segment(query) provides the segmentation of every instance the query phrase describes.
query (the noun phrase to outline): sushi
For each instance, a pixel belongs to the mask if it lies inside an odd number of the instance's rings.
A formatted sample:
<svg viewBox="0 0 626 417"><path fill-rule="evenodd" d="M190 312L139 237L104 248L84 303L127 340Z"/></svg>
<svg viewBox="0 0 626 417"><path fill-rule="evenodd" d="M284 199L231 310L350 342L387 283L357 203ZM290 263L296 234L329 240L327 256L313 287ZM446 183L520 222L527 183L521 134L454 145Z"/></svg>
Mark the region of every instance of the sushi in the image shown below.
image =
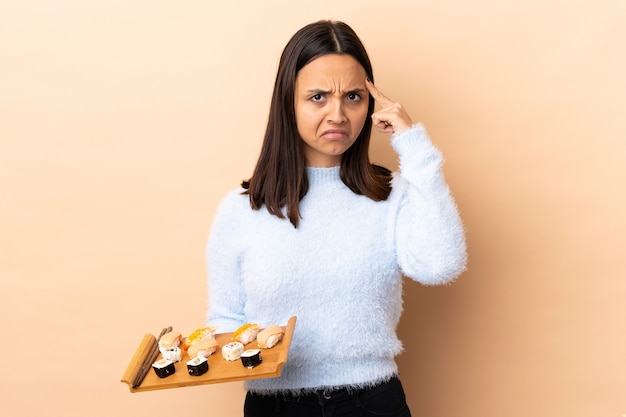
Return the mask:
<svg viewBox="0 0 626 417"><path fill-rule="evenodd" d="M183 350L188 350L193 344L205 338L214 338L215 332L217 328L214 326L207 326L205 327L199 328L194 331L187 337L185 339L182 345Z"/></svg>
<svg viewBox="0 0 626 417"><path fill-rule="evenodd" d="M174 362L166 359L161 359L152 364L152 366L155 372L160 378L164 378L175 373L175 367Z"/></svg>
<svg viewBox="0 0 626 417"><path fill-rule="evenodd" d="M244 350L243 344L239 342L232 342L227 344L222 347L222 354L225 360L230 361L235 361L239 359Z"/></svg>
<svg viewBox="0 0 626 417"><path fill-rule="evenodd" d="M255 340L260 330L258 325L251 323L247 323L238 328L232 335L232 341L236 341L241 343L245 345Z"/></svg>
<svg viewBox="0 0 626 417"><path fill-rule="evenodd" d="M182 353L181 349L177 346L176 347L167 349L160 348L161 353L163 358L169 360L173 362L180 362L182 359Z"/></svg>
<svg viewBox="0 0 626 417"><path fill-rule="evenodd" d="M160 337L159 342L159 349L164 350L171 349L180 345L181 340L181 336L180 332L175 331L171 331Z"/></svg>
<svg viewBox="0 0 626 417"><path fill-rule="evenodd" d="M250 369L258 365L262 362L261 351L258 349L248 349L241 354L241 359L243 366L244 366Z"/></svg>
<svg viewBox="0 0 626 417"><path fill-rule="evenodd" d="M281 341L284 334L284 330L278 325L273 324L268 326L257 334L257 341L258 347L262 348L269 349L273 347Z"/></svg>
<svg viewBox="0 0 626 417"><path fill-rule="evenodd" d="M181 340L181 334L176 331L172 331L163 335L159 340L159 350L164 358L173 362L177 362L182 360L182 353L179 347Z"/></svg>
<svg viewBox="0 0 626 417"><path fill-rule="evenodd" d="M189 375L194 376L200 376L207 372L209 368L208 362L206 357L197 356L190 360L186 363Z"/></svg>
<svg viewBox="0 0 626 417"><path fill-rule="evenodd" d="M217 341L213 338L205 338L194 343L190 346L188 350L188 354L190 358L198 357L202 357L206 358L215 352L219 347Z"/></svg>

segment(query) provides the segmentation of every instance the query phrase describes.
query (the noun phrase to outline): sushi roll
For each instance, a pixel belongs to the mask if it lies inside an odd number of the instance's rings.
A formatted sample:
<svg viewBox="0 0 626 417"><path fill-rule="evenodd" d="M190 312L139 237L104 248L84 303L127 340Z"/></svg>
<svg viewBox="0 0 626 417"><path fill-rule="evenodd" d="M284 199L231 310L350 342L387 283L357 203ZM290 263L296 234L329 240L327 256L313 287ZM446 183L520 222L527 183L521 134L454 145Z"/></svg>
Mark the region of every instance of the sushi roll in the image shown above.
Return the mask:
<svg viewBox="0 0 626 417"><path fill-rule="evenodd" d="M215 332L217 328L214 326L207 326L205 327L199 328L194 331L187 337L185 339L182 345L183 350L188 350L193 344L205 338L214 338Z"/></svg>
<svg viewBox="0 0 626 417"><path fill-rule="evenodd" d="M207 372L209 368L208 362L206 357L197 356L190 360L186 363L189 375L194 376L200 376Z"/></svg>
<svg viewBox="0 0 626 417"><path fill-rule="evenodd" d="M182 359L182 350L177 346L172 348L166 349L160 348L160 349L163 359L169 360L173 362L180 362Z"/></svg>
<svg viewBox="0 0 626 417"><path fill-rule="evenodd" d="M248 323L242 326L235 331L232 336L232 341L236 341L241 343L245 345L255 340L260 330L258 324Z"/></svg>
<svg viewBox="0 0 626 417"><path fill-rule="evenodd" d="M253 368L258 365L262 362L261 351L258 349L248 349L241 354L241 360L243 365L249 369Z"/></svg>
<svg viewBox="0 0 626 417"><path fill-rule="evenodd" d="M202 357L206 358L215 352L219 347L217 341L213 338L206 338L201 340L194 343L189 347L188 352L190 358L198 357Z"/></svg>
<svg viewBox="0 0 626 417"><path fill-rule="evenodd" d="M174 362L166 359L161 359L153 363L152 367L159 378L164 378L175 373L175 367Z"/></svg>
<svg viewBox="0 0 626 417"><path fill-rule="evenodd" d="M264 329L258 333L257 338L258 347L262 348L269 349L273 347L281 341L284 334L284 330L279 326L273 324L268 326Z"/></svg>
<svg viewBox="0 0 626 417"><path fill-rule="evenodd" d="M232 342L227 344L222 347L222 354L225 360L230 361L235 361L239 359L244 350L243 344L239 342Z"/></svg>

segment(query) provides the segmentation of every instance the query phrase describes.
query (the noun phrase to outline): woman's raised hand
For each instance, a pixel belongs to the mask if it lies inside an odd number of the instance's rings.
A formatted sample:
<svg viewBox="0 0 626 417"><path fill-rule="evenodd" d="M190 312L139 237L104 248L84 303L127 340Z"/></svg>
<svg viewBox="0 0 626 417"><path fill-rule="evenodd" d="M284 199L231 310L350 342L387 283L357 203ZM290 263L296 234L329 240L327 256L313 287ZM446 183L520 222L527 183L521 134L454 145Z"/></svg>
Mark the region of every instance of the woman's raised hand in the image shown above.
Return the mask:
<svg viewBox="0 0 626 417"><path fill-rule="evenodd" d="M412 126L413 123L411 118L401 104L394 101L388 98L381 92L374 85L368 78L365 83L369 92L376 102L381 108L372 114L373 125L383 132L398 133L408 129Z"/></svg>

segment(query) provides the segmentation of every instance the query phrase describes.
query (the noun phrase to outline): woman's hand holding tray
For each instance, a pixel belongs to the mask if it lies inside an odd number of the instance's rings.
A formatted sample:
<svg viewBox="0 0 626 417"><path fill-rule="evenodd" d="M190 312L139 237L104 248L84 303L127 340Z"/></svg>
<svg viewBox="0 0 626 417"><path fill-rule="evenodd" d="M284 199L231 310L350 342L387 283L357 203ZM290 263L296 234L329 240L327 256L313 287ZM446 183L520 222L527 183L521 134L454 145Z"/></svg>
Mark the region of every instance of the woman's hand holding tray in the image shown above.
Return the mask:
<svg viewBox="0 0 626 417"><path fill-rule="evenodd" d="M221 354L221 347L231 342L232 333L215 334L215 338L219 345L219 349L208 357L209 371L200 376L193 376L188 373L186 362L191 359L184 350L182 361L175 363L176 372L165 378L159 378L151 368L153 362L161 358L161 354L156 355L157 350L157 338L149 333L145 335L135 353L120 381L128 384L131 392L135 392L192 386L264 378L278 377L281 373L282 366L286 363L297 317L292 316L283 328L285 332L281 341L271 349L261 349L262 363L250 369L243 366L241 360L233 361L226 361ZM256 340L244 346L244 349L258 349Z"/></svg>

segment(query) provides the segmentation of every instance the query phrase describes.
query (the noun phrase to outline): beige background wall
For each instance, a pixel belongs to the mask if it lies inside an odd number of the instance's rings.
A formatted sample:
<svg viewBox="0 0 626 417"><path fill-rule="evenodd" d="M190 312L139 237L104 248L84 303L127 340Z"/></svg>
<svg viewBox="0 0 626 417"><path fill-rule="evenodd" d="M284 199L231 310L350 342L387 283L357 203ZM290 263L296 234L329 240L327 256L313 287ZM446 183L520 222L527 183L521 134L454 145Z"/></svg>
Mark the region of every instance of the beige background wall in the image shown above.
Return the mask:
<svg viewBox="0 0 626 417"><path fill-rule="evenodd" d="M453 286L429 289L407 281L404 314L399 331L407 351L398 359L413 415L434 417L619 416L626 414L626 194L623 189L626 176L626 3L621 0L329 1L155 1L3 0L0 7L0 312L3 335L0 414L13 416L240 415L244 391L239 383L132 394L119 380L143 333L157 333L169 323L185 333L204 323L206 292L203 252L211 220L220 197L251 172L262 136L278 56L289 37L302 25L321 18L345 19L361 35L372 57L378 86L424 122L446 157L446 174L466 223L470 257L469 269ZM394 167L396 161L384 137L376 136L372 159Z"/></svg>

